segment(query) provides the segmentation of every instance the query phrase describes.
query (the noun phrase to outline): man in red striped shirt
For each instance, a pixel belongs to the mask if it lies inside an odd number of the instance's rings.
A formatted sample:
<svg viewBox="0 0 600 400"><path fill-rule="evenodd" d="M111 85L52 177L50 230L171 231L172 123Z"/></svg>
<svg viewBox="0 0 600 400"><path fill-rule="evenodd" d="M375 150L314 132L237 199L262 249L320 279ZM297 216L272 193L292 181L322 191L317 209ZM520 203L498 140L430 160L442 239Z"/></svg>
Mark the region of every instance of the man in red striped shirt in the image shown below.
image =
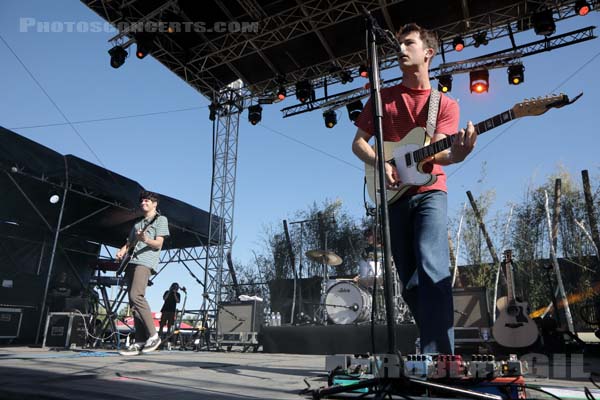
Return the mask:
<svg viewBox="0 0 600 400"><path fill-rule="evenodd" d="M402 294L411 311L420 330L420 342L423 353L454 354L453 307L447 236L447 195L446 176L441 166L462 162L475 146L476 135L473 125L469 120L467 129L458 131L459 109L457 102L442 94L440 100L435 131L430 141L435 142L453 134L457 135L450 149L438 153L429 159L424 169L438 178L431 186L414 186L389 207L391 244L394 260L403 288ZM413 23L402 27L397 35L401 48L399 64L403 74L401 83L397 86L381 89L384 141L400 142L413 128L426 126L431 88L429 73L431 61L435 54L438 43L436 34ZM376 167L376 154L367 141L374 135L371 99L355 123L358 129L352 145L353 152L366 163ZM388 190L400 184L396 168L391 163L385 163Z"/></svg>

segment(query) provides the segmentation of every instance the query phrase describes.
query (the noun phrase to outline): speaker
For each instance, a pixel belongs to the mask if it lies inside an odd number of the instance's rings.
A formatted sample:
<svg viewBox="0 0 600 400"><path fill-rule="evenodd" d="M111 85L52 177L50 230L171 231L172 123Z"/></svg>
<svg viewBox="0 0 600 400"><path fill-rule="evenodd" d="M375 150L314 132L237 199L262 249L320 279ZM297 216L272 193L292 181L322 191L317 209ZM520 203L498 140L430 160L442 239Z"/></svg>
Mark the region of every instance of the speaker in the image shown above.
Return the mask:
<svg viewBox="0 0 600 400"><path fill-rule="evenodd" d="M0 308L0 339L14 339L19 337L21 327L22 317L22 309L18 308Z"/></svg>
<svg viewBox="0 0 600 400"><path fill-rule="evenodd" d="M219 304L217 318L218 318L217 327L220 334L230 333L251 332L259 332L263 321L263 303L255 301L246 301L244 302L224 302Z"/></svg>
<svg viewBox="0 0 600 400"><path fill-rule="evenodd" d="M86 320L90 321L90 316L78 313L64 312L56 312L54 313L49 313L47 319L43 347L61 347L68 348L72 346L85 347L87 336Z"/></svg>
<svg viewBox="0 0 600 400"><path fill-rule="evenodd" d="M454 312L454 327L468 327L489 328L492 324L488 303L487 291L487 287L469 287L465 288L457 288L453 289Z"/></svg>

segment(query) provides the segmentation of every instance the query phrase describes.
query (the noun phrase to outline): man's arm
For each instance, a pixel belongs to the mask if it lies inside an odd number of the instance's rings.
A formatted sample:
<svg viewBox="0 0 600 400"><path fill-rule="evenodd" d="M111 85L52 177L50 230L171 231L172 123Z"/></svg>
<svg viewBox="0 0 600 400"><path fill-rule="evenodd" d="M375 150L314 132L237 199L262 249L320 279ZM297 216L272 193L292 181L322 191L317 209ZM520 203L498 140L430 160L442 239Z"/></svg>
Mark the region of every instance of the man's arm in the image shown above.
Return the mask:
<svg viewBox="0 0 600 400"><path fill-rule="evenodd" d="M137 235L139 241L143 242L151 248L160 250L161 249L164 242L164 237L162 236L157 236L156 239L152 239L144 233L140 231L139 231Z"/></svg>
<svg viewBox="0 0 600 400"><path fill-rule="evenodd" d="M369 144L368 141L370 139L371 135L359 128L352 143L352 150L355 155L364 162L376 168L376 153ZM389 188L395 186L399 183L397 172L394 166L388 163L385 163L386 177Z"/></svg>
<svg viewBox="0 0 600 400"><path fill-rule="evenodd" d="M129 241L127 241L125 245L118 250L115 256L116 261L117 260L119 260L123 259L123 258L128 251L129 249Z"/></svg>

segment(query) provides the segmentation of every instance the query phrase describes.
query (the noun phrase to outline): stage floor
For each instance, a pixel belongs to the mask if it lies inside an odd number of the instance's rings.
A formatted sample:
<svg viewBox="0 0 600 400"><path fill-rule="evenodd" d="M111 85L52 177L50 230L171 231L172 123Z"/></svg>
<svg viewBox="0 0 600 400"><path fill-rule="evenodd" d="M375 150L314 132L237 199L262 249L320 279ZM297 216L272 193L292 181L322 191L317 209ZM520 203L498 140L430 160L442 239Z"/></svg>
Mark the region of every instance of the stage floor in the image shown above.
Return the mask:
<svg viewBox="0 0 600 400"><path fill-rule="evenodd" d="M58 351L39 348L17 347L0 347L0 399L127 399L131 400L172 399L294 399L311 398L297 395L305 387L304 378L315 388L326 384L325 355L304 355L227 352L158 351L152 354L129 357L121 357L114 351ZM562 398L585 398L583 391L584 385L593 390L595 398L600 398L600 393L585 376L568 379L551 379L546 376L525 376L527 384L545 387L563 387ZM600 359L585 357L583 369L587 372L600 370ZM570 370L569 366L555 364L555 371ZM530 398L543 398L540 393L530 392ZM566 388L573 388L569 396Z"/></svg>

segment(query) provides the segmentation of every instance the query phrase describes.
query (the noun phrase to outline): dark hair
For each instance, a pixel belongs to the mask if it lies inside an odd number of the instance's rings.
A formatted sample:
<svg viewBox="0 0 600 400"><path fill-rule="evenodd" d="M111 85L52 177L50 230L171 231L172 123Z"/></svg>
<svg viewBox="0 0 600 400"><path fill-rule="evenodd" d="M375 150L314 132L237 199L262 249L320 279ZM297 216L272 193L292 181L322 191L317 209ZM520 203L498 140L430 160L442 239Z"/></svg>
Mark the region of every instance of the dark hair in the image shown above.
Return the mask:
<svg viewBox="0 0 600 400"><path fill-rule="evenodd" d="M159 198L158 194L154 193L155 192L145 191L145 190L141 192L139 196L139 199L140 203L143 199L147 199L157 203L159 202Z"/></svg>
<svg viewBox="0 0 600 400"><path fill-rule="evenodd" d="M396 39L403 35L407 34L411 32L418 32L421 39L427 48L432 48L434 51L434 56L437 52L438 46L438 36L434 31L426 29L422 27L415 23L411 23L403 25L396 34Z"/></svg>

